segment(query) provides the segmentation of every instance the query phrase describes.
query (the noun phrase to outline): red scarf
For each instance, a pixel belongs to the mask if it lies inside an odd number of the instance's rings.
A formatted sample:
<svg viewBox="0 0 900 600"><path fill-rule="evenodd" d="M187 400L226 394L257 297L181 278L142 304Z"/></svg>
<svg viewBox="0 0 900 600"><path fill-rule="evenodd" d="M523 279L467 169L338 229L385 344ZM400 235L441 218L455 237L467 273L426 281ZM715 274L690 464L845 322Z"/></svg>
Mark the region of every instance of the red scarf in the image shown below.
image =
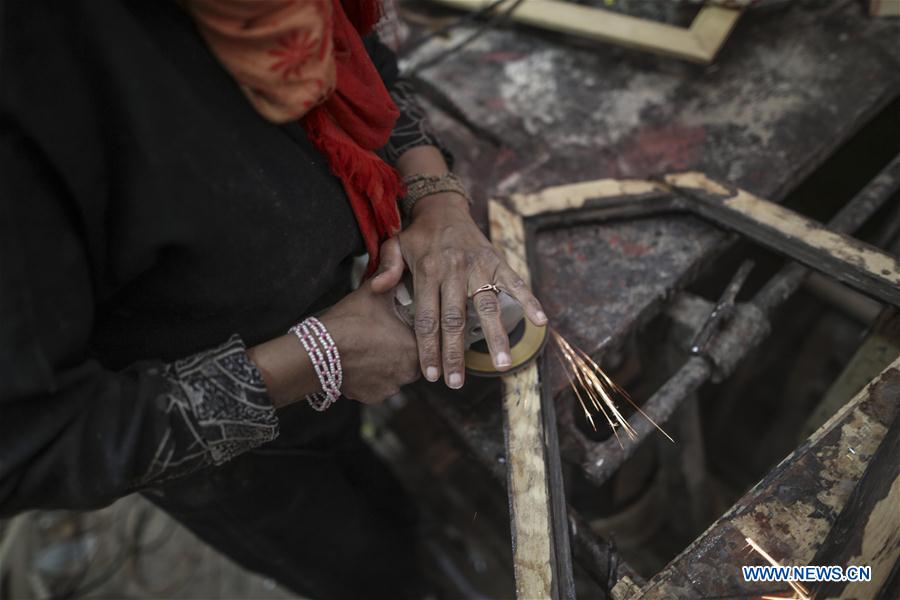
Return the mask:
<svg viewBox="0 0 900 600"><path fill-rule="evenodd" d="M300 119L312 143L327 157L330 169L341 181L348 197L369 254L368 276L376 269L380 244L399 231L401 223L396 201L404 189L399 173L374 153L388 142L399 112L363 45L361 37L370 33L380 16L378 0L294 0L185 0L185 5L214 53L237 80L250 101L265 118L277 122Z"/></svg>

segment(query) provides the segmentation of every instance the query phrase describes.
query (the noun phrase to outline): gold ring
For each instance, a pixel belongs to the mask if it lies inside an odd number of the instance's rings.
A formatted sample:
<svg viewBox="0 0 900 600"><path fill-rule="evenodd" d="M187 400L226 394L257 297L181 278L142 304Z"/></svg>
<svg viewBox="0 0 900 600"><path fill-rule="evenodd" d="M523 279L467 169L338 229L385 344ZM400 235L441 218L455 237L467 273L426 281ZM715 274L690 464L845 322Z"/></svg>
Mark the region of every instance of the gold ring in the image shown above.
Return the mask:
<svg viewBox="0 0 900 600"><path fill-rule="evenodd" d="M499 294L501 290L494 284L492 283L490 284L486 284L481 286L475 290L471 295L472 298L479 293L483 292L490 291L496 294Z"/></svg>

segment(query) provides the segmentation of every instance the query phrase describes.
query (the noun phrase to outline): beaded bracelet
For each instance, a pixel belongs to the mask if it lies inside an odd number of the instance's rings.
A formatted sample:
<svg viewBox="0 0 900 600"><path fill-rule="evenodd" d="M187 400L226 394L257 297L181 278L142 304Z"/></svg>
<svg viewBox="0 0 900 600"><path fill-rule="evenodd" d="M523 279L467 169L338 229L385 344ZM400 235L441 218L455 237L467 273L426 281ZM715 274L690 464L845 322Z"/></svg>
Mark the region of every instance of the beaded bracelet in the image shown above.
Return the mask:
<svg viewBox="0 0 900 600"><path fill-rule="evenodd" d="M318 411L324 411L340 397L340 390L342 386L342 367L338 350L334 341L322 323L316 317L310 317L300 323L290 328L289 332L294 334L300 341L313 366L322 388L322 392L317 392L306 396L306 400L312 408Z"/></svg>
<svg viewBox="0 0 900 600"><path fill-rule="evenodd" d="M326 360L320 347L321 343L318 337L311 332L308 324L304 322L300 326L299 337L312 363L324 392L307 395L308 402L315 410L322 411L329 407L334 400L335 383L330 363Z"/></svg>
<svg viewBox="0 0 900 600"><path fill-rule="evenodd" d="M307 320L309 324L312 328L314 333L317 334L319 339L325 340L326 354L330 365L335 365L337 369L331 370L335 380L333 385L339 395L342 384L342 366L337 347L324 325L317 319L313 317Z"/></svg>
<svg viewBox="0 0 900 600"><path fill-rule="evenodd" d="M453 173L448 172L442 175L412 175L404 178L404 183L406 187L406 195L400 199L400 206L404 215L408 218L416 203L424 197L443 192L454 192L464 197L471 204L471 199L462 181Z"/></svg>

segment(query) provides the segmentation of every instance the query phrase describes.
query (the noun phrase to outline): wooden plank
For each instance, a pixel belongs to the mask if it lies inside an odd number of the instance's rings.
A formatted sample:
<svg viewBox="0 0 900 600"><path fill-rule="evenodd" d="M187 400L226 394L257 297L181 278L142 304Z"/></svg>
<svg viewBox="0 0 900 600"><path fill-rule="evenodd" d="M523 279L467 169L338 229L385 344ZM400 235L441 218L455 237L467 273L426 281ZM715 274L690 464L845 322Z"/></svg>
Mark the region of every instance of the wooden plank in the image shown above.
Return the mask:
<svg viewBox="0 0 900 600"><path fill-rule="evenodd" d="M897 398L900 391L900 358L898 358L809 438L789 455L642 589L641 600L710 597L758 597L763 592L783 591L788 585L754 583L743 580L740 567L747 564L766 564L760 559L753 563L745 541L746 536L752 538L783 564L800 565L815 565L815 555L831 531L839 513L848 502L855 484L864 474L870 459L876 452L898 414ZM865 593L857 597L870 598L873 594Z"/></svg>
<svg viewBox="0 0 900 600"><path fill-rule="evenodd" d="M732 191L696 172L666 175L665 181L688 196L687 208L721 225L737 230L742 234L876 298L900 307L900 261L895 257L849 236L831 231L823 225L775 203L757 197L741 189Z"/></svg>
<svg viewBox="0 0 900 600"><path fill-rule="evenodd" d="M553 565L554 560L550 506L544 454L544 436L542 419L538 367L533 363L519 372L502 377L505 443L507 451L508 488L515 577L517 597L523 599L553 598ZM507 261L524 280L530 282L525 250L524 229L521 217L498 202L490 201L489 206L491 240L503 253Z"/></svg>
<svg viewBox="0 0 900 600"><path fill-rule="evenodd" d="M510 15L514 21L550 30L671 56L704 64L711 62L737 21L741 13L739 10L714 6L707 6L701 9L690 28L685 28L631 16L608 10L593 8L558 0L526 0ZM435 0L440 3L457 8L474 11L487 7L493 0ZM503 12L515 0L509 0L496 8L497 12Z"/></svg>
<svg viewBox="0 0 900 600"><path fill-rule="evenodd" d="M700 10L690 27L690 32L695 42L709 58L704 62L710 62L715 57L736 24L741 12L736 10L719 7L707 6Z"/></svg>
<svg viewBox="0 0 900 600"><path fill-rule="evenodd" d="M871 580L862 582L826 582L812 589L816 598L858 598L875 596L888 581L900 557L900 418L895 416L894 421L854 489L823 544L812 561L812 565L871 566Z"/></svg>
<svg viewBox="0 0 900 600"><path fill-rule="evenodd" d="M515 194L510 197L510 202L521 216L528 217L550 213L581 209L591 200L629 196L639 196L664 191L664 187L654 181L631 179L603 179L550 187L535 193L525 194Z"/></svg>
<svg viewBox="0 0 900 600"><path fill-rule="evenodd" d="M550 514L543 449L543 433L541 423L538 377L536 364L503 378L503 403L505 422L511 524L517 597L524 599L552 597L552 554Z"/></svg>

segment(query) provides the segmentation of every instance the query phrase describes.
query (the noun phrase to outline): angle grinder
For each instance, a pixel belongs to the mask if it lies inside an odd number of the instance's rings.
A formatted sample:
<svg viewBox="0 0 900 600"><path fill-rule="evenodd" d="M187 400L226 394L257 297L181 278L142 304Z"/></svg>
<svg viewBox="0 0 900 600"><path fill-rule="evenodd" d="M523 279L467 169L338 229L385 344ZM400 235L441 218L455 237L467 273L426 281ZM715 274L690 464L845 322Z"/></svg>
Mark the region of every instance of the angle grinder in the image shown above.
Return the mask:
<svg viewBox="0 0 900 600"><path fill-rule="evenodd" d="M540 354L546 342L548 335L547 326L537 326L525 317L522 306L510 295L502 291L498 295L501 322L508 335L510 345L511 367L504 371L497 370L493 364L480 321L471 298L467 300L465 335L465 362L466 372L475 376L492 377L506 375L525 367ZM409 326L413 327L415 310L411 278L407 275L395 289L394 306L399 318Z"/></svg>

